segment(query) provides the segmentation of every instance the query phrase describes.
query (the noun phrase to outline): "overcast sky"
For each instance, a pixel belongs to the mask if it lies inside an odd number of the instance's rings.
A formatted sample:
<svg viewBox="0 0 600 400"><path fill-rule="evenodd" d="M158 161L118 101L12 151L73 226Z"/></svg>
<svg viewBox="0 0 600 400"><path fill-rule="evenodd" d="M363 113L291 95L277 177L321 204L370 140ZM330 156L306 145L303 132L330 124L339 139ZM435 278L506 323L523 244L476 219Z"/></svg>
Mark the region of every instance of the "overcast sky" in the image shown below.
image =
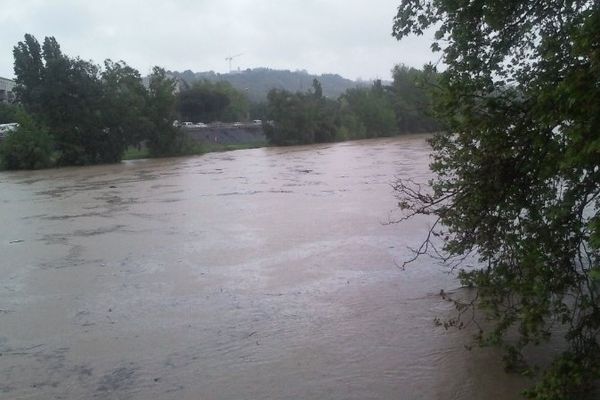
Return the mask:
<svg viewBox="0 0 600 400"><path fill-rule="evenodd" d="M430 52L431 35L407 38L400 42L391 37L392 19L401 0L0 0L0 76L13 77L12 47L27 33L33 33L41 43L44 36L55 36L64 53L101 63L104 59L123 60L146 75L154 64L170 70L182 70L228 72L228 63L224 60L228 55L243 54L233 60L233 69L263 67L294 70L304 69L311 73L337 73L351 79L391 78L390 70L397 62L418 67L429 61L435 61L439 57Z"/></svg>

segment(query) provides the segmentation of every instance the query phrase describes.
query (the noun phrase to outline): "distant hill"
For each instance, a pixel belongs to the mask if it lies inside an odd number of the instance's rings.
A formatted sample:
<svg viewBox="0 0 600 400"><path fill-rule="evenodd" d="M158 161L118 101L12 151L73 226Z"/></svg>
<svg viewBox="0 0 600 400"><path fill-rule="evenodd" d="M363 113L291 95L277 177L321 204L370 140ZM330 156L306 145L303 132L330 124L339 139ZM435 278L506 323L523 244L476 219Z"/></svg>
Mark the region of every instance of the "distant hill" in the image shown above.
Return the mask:
<svg viewBox="0 0 600 400"><path fill-rule="evenodd" d="M370 85L370 82L357 82L335 74L312 75L305 71L276 70L265 68L256 68L222 74L213 72L194 72L187 70L183 72L172 71L168 73L190 84L197 80L205 79L211 81L228 81L234 87L242 91L247 91L248 97L253 102L265 101L268 92L273 88L291 91L305 91L312 88L313 79L317 78L321 83L324 95L331 98L336 98L349 88L360 86Z"/></svg>

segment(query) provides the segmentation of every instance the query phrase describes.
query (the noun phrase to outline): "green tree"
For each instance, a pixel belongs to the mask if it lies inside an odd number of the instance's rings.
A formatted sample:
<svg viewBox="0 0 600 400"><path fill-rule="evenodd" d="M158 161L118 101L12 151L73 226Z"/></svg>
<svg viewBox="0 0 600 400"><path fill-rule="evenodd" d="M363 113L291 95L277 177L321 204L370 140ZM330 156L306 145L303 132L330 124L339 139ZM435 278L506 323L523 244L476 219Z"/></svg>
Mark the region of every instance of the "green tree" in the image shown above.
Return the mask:
<svg viewBox="0 0 600 400"><path fill-rule="evenodd" d="M59 155L57 162L61 165L77 165L102 162L112 162L120 160L120 141L115 139L105 128L102 118L102 83L98 66L78 58L72 59L62 53L59 45L53 37L46 37L41 48L33 36L26 34L24 42L20 42L14 49L17 98L21 101L27 111L49 129L55 139Z"/></svg>
<svg viewBox="0 0 600 400"><path fill-rule="evenodd" d="M392 69L393 77L393 82L390 88L391 96L396 116L398 130L403 133L432 132L439 130L439 125L436 120L432 117L432 104L431 94L428 88L436 84L437 76L432 70L425 71L407 67L403 65L397 65Z"/></svg>
<svg viewBox="0 0 600 400"><path fill-rule="evenodd" d="M323 92L321 83L315 78L313 81L312 85L315 98L319 99L323 97Z"/></svg>
<svg viewBox="0 0 600 400"><path fill-rule="evenodd" d="M137 145L144 140L154 155L175 154L181 150L182 138L178 130L173 127L175 98L173 81L167 78L165 71L159 68L154 69L148 91L144 88L139 72L123 62L105 61L103 69L93 63L76 58L71 58L63 54L57 41L52 37L46 37L41 47L33 35L26 34L24 41L17 44L14 49L16 82L16 93L23 106L41 125L46 126L54 138L58 156L56 161L60 165L77 165L120 161L127 145Z"/></svg>
<svg viewBox="0 0 600 400"><path fill-rule="evenodd" d="M251 102L249 105L249 109L250 119L253 120L266 120L267 116L267 103L265 102Z"/></svg>
<svg viewBox="0 0 600 400"><path fill-rule="evenodd" d="M53 145L53 140L47 129L35 123L33 119L28 115L21 111L16 116L19 126L14 132L10 133L4 141L0 142L0 166L4 169L35 169L48 167L52 165Z"/></svg>
<svg viewBox="0 0 600 400"><path fill-rule="evenodd" d="M308 101L308 108L314 123L314 140L317 142L329 142L334 141L340 124L339 115L339 108L337 102L328 99L323 96L323 92L321 84L319 80L313 78L313 91L305 97Z"/></svg>
<svg viewBox="0 0 600 400"><path fill-rule="evenodd" d="M393 99L390 92L382 84L378 79L371 88L362 88L348 89L340 98L343 121L348 125L343 125L354 138L392 136L398 133L398 129L396 121L396 114L393 105Z"/></svg>
<svg viewBox="0 0 600 400"><path fill-rule="evenodd" d="M486 311L496 322L493 328L481 333L481 343L499 345L507 349L507 362L524 368L521 352L526 346L541 343L557 332L564 332L566 348L544 372L536 386L526 394L535 399L580 399L600 375L600 86L600 2L589 0L566 1L544 0L508 1L402 0L392 31L398 39L411 34L422 34L429 26L437 29L433 49L442 51L446 69L439 77L434 107L447 132L434 137L432 170L437 173L430 192L419 192L407 182L399 182L397 188L401 206L414 214L429 214L437 219L430 236L444 239L445 260L476 253L481 267L464 269L459 273L462 283L475 287L479 300L472 304ZM506 338L509 331L519 333L515 341Z"/></svg>
<svg viewBox="0 0 600 400"><path fill-rule="evenodd" d="M190 88L179 93L177 97L177 110L180 115L182 120L189 121L206 123L215 121L232 122L246 120L249 112L249 104L245 94L234 88L228 81L223 81L211 82L207 80L194 82Z"/></svg>
<svg viewBox="0 0 600 400"><path fill-rule="evenodd" d="M314 79L313 84L313 91L305 93L293 93L283 90L271 90L268 95L267 116L274 123L265 125L265 134L271 143L279 145L292 145L334 141L340 124L337 102L323 98L320 83Z"/></svg>
<svg viewBox="0 0 600 400"><path fill-rule="evenodd" d="M0 102L0 124L13 123L17 121L17 115L21 109L18 105L14 104L8 104Z"/></svg>
<svg viewBox="0 0 600 400"><path fill-rule="evenodd" d="M270 142L277 145L289 145L314 143L314 126L312 118L306 106L307 102L304 101L304 95L298 93L294 94L287 91L274 89L270 91L268 95L267 116L273 122L264 125L265 135Z"/></svg>
<svg viewBox="0 0 600 400"><path fill-rule="evenodd" d="M153 125L147 112L148 92L144 86L139 72L122 61L118 62L106 60L104 70L102 74L103 88L102 117L104 129L111 139L118 142L111 147L121 155L128 145L138 146L149 137Z"/></svg>
<svg viewBox="0 0 600 400"><path fill-rule="evenodd" d="M15 80L17 85L14 90L19 101L26 105L31 112L40 112L42 109L41 99L43 72L44 66L42 58L41 46L35 37L30 34L25 34L24 41L17 44L13 51L14 57L14 71L16 78Z"/></svg>
<svg viewBox="0 0 600 400"><path fill-rule="evenodd" d="M216 90L213 84L207 81L195 82L190 89L181 92L177 97L177 110L181 116L181 120L196 122L210 122L220 120L222 115L229 104L230 100L226 94Z"/></svg>
<svg viewBox="0 0 600 400"><path fill-rule="evenodd" d="M149 122L147 129L147 145L152 155L156 156L173 155L182 152L183 138L181 131L172 125L176 117L175 112L176 100L175 93L175 80L168 77L165 70L159 67L154 67L150 78L148 96L145 113L148 116Z"/></svg>
<svg viewBox="0 0 600 400"><path fill-rule="evenodd" d="M243 91L235 88L227 81L218 81L215 85L217 90L226 95L229 101L227 106L223 111L220 117L220 121L227 122L245 121L248 119L250 107L247 97L247 89Z"/></svg>

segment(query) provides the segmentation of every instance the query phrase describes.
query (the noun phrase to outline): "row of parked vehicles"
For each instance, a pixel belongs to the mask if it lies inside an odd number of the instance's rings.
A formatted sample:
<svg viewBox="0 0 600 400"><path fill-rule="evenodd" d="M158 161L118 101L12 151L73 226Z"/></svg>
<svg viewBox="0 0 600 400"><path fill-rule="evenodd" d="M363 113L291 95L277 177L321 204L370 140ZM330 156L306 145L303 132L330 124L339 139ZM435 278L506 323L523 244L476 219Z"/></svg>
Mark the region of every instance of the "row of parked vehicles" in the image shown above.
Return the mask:
<svg viewBox="0 0 600 400"><path fill-rule="evenodd" d="M0 140L4 139L10 132L14 131L19 127L19 123L9 123L5 124L0 124Z"/></svg>
<svg viewBox="0 0 600 400"><path fill-rule="evenodd" d="M227 127L235 127L254 126L262 124L262 120L254 120L250 122L241 122L225 123L217 121L207 124L200 122L196 123L187 121L181 122L176 120L172 125L176 127L193 128L205 128L220 127L218 128Z"/></svg>

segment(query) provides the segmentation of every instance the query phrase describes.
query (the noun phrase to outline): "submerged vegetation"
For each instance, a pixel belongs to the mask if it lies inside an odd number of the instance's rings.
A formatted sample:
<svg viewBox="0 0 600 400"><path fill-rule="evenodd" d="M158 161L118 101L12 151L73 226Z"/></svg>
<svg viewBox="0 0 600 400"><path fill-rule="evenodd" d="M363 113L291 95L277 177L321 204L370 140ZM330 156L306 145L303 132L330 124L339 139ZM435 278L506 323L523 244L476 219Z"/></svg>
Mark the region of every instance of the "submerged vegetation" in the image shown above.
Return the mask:
<svg viewBox="0 0 600 400"><path fill-rule="evenodd" d="M557 333L563 336L567 346L538 377L536 385L525 394L532 399L583 399L600 376L600 87L600 4L593 1L535 1L511 2L492 0L474 2L403 0L395 20L394 35L399 39L411 34L420 34L431 26L438 28L433 49L442 51L447 69L439 74L434 107L446 133L438 135L431 141L434 150L432 168L437 174L428 192L409 181L398 182L397 188L401 206L412 214L427 214L436 218L428 239L418 253L432 252L449 262L462 260L474 254L479 260L479 267L470 267L461 262L460 281L478 292L478 300L458 307L478 307L495 321L493 329L484 329L478 337L481 344L501 346L506 352L507 367L532 375L538 370L527 364L522 352L529 346L544 343ZM436 238L443 239L443 253L436 248Z"/></svg>

